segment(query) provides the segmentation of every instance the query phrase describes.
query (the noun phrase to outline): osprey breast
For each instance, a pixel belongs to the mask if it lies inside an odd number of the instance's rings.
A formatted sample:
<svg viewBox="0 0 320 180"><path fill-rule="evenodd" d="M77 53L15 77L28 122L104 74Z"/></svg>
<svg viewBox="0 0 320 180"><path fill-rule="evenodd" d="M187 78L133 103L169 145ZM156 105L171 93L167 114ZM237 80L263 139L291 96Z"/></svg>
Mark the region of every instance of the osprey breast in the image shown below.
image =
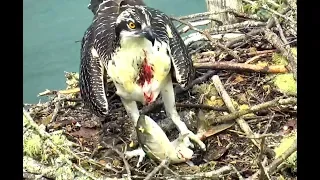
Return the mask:
<svg viewBox="0 0 320 180"><path fill-rule="evenodd" d="M138 76L138 80L137 81L141 87L145 84L145 83L150 84L153 77L153 75L154 71L153 66L148 63L148 58L147 53L144 49L143 52L144 50L144 55L143 60L141 64L140 71Z"/></svg>
<svg viewBox="0 0 320 180"><path fill-rule="evenodd" d="M158 45L153 46L148 40L142 38L140 39L135 39L134 43L126 39L126 43L122 42L121 48L118 49L108 64L108 73L111 78L117 86L117 91L118 95L129 98L133 98L137 101L141 101L147 103L153 102L158 96L162 86L162 82L169 73L171 65L171 61L169 57L165 48Z"/></svg>

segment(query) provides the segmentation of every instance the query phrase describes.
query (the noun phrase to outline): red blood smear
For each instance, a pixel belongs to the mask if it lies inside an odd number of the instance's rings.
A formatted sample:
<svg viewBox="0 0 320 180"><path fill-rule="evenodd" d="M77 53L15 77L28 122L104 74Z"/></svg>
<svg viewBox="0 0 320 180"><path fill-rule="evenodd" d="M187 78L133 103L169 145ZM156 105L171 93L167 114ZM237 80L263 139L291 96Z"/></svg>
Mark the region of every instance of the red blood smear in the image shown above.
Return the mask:
<svg viewBox="0 0 320 180"><path fill-rule="evenodd" d="M152 102L153 97L153 93L149 94L151 95L149 97L145 92L144 95L145 100L148 104Z"/></svg>
<svg viewBox="0 0 320 180"><path fill-rule="evenodd" d="M138 81L139 84L142 88L146 81L149 85L151 82L152 77L153 79L153 67L149 65L148 66L147 59L147 55L145 50L143 50L145 55L144 60L142 64L142 68L140 69ZM146 102L149 103L151 103L153 98L153 93L149 94L151 95L149 96L145 93L144 92L144 97Z"/></svg>
<svg viewBox="0 0 320 180"><path fill-rule="evenodd" d="M144 50L143 49L145 56L144 60L142 64L142 68L140 69L138 81L139 85L142 87L146 81L149 85L151 82L152 77L153 79L153 70L152 66L148 65L147 60L146 51Z"/></svg>

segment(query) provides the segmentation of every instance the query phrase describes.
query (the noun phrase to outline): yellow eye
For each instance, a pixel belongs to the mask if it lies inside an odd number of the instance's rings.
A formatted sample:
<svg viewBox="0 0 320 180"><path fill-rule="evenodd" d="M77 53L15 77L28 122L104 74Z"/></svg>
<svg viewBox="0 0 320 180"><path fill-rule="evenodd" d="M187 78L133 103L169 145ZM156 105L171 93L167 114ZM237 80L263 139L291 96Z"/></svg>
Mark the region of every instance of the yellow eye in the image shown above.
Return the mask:
<svg viewBox="0 0 320 180"><path fill-rule="evenodd" d="M129 28L133 29L137 28L136 27L135 23L131 22L128 23Z"/></svg>

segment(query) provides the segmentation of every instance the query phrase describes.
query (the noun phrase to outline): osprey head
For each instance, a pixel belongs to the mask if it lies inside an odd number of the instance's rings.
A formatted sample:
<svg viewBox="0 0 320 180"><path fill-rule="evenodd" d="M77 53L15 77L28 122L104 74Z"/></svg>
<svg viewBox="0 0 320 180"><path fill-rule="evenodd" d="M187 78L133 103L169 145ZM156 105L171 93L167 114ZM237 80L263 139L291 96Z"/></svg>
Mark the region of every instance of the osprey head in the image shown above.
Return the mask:
<svg viewBox="0 0 320 180"><path fill-rule="evenodd" d="M134 7L130 6L130 7L121 12L118 17L116 21L116 25L115 30L117 38L120 40L124 38L144 38L148 39L154 46L155 37L152 29L150 25L150 21L149 16L146 12L146 10L141 6L136 6ZM126 6L122 6L122 8L128 7Z"/></svg>

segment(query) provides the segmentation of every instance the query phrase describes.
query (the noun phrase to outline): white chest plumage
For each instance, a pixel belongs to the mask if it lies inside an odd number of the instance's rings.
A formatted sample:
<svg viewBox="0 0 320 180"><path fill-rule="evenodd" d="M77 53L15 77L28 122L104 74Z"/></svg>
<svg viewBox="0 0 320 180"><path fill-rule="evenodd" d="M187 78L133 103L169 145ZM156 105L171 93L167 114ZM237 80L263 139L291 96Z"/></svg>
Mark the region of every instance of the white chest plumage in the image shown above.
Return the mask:
<svg viewBox="0 0 320 180"><path fill-rule="evenodd" d="M144 103L151 102L155 100L159 94L164 81L170 72L171 64L171 59L167 52L168 45L164 43L155 42L153 47L151 42L143 38L129 38L127 39L122 39L121 46L115 53L112 58L108 63L107 70L108 74L115 84L118 95L125 99L137 101Z"/></svg>

